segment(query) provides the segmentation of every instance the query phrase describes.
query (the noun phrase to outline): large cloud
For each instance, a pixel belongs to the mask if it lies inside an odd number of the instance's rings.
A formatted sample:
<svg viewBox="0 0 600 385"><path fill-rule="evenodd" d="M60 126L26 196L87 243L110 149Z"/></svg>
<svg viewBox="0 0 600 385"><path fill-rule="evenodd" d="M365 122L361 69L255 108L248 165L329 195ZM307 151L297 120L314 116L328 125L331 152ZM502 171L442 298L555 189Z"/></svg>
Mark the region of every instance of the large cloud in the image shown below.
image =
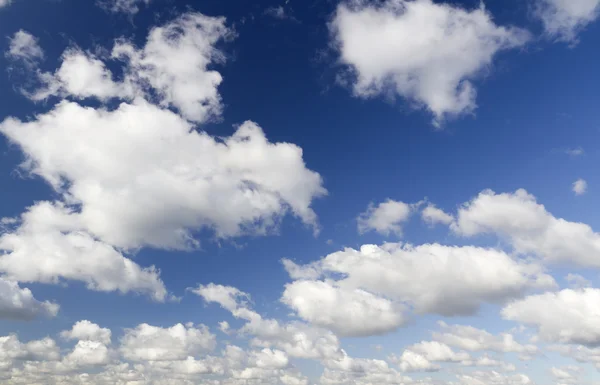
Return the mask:
<svg viewBox="0 0 600 385"><path fill-rule="evenodd" d="M324 194L320 175L307 169L302 159L302 150L291 143L269 143L259 126L251 122L243 123L231 137L220 140L196 131L176 114L138 99L132 104L122 104L114 111L84 107L72 102L61 102L51 111L30 122L8 119L0 125L0 131L23 150L27 158L22 166L32 173L42 177L63 195L64 201L81 206L81 211L73 214L73 220L102 240L118 247L129 248L148 246L167 248L186 248L195 244L190 231L204 227L213 228L218 237L229 237L247 233L263 233L276 225L279 218L289 210L308 224L316 226L316 216L310 207L313 198Z"/></svg>
<svg viewBox="0 0 600 385"><path fill-rule="evenodd" d="M0 236L0 248L4 253L0 255L0 272L12 280L26 282L57 283L64 279L84 282L89 289L106 292L117 291L122 293L133 292L147 294L158 301L164 301L167 297L167 291L159 277L159 273L154 267L142 268L130 259L126 258L112 246L96 239L84 230L77 215L63 205L43 201L29 208L14 224L14 229Z"/></svg>
<svg viewBox="0 0 600 385"><path fill-rule="evenodd" d="M551 262L570 262L581 266L600 267L600 235L593 231L591 227L583 223L571 222L561 218L557 218L547 211L545 207L537 202L535 197L523 189L519 189L514 193L507 193L497 194L490 190L485 190L472 200L461 207L458 211L456 222L451 225L452 230L461 236L473 236L486 233L495 234L506 240L519 253L527 254L532 253Z"/></svg>
<svg viewBox="0 0 600 385"><path fill-rule="evenodd" d="M364 245L358 250L349 248L329 255L321 260L302 267L294 265L291 261L286 261L285 265L293 278L299 278L336 275L335 284L345 290L360 289L398 301L407 302L419 313L434 313L451 316L456 315L469 315L475 313L481 305L488 302L501 303L515 297L519 297L531 289L554 287L555 281L537 265L516 261L501 251L474 247L453 247L434 244L415 246L404 244L386 244L382 246ZM303 299L315 301L311 306L316 306L320 299L312 296ZM328 307L320 309L325 311Z"/></svg>
<svg viewBox="0 0 600 385"><path fill-rule="evenodd" d="M494 56L500 51L524 45L529 40L529 33L517 28L497 26L483 7L471 10L428 0L388 0L376 5L365 1L345 2L339 5L330 26L342 63L349 65L355 77L352 81L354 94L360 97L369 97L390 92L401 96L410 102L425 106L434 116L436 124L440 124L445 118L471 112L476 108L476 91L471 81L492 63Z"/></svg>
<svg viewBox="0 0 600 385"><path fill-rule="evenodd" d="M539 334L543 339L553 342L580 344L591 346L600 345L600 289L586 289L578 290L566 289L556 293L548 293L530 296L507 305L502 312L504 318L516 321L539 328Z"/></svg>
<svg viewBox="0 0 600 385"><path fill-rule="evenodd" d="M386 333L394 330L403 324L405 320L402 313L402 307L387 299L378 297L361 289L343 289L326 282L316 281L296 281L287 285L282 297L282 301L297 312L300 317L316 325L328 328L343 336L358 336L380 334Z"/></svg>

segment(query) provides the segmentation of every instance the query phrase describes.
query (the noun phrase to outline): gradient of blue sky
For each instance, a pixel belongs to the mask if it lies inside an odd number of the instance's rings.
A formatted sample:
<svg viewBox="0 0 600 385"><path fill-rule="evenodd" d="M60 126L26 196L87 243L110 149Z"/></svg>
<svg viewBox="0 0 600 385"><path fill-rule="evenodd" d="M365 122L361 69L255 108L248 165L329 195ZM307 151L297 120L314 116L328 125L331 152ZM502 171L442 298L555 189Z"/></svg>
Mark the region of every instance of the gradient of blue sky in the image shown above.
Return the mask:
<svg viewBox="0 0 600 385"><path fill-rule="evenodd" d="M268 234L233 235L218 239L209 227L198 225L189 230L200 246L187 251L143 244L128 248L109 240L111 229L102 234L84 226L78 230L110 245L142 267L157 266L167 291L179 300L158 302L143 294L88 290L81 280L60 278L53 284L11 275L6 247L0 261L2 284L15 279L35 296L39 308L15 313L16 296L0 286L0 336L17 335L22 343L51 337L62 358L49 354L10 354L11 345L0 343L1 383L131 384L412 384L600 384L594 364L600 363L598 316L599 289L560 291L575 286L566 275L579 274L596 287L600 257L597 234L574 224L581 223L599 230L596 168L600 161L600 112L598 105L600 23L594 22L600 7L597 0L572 0L591 12L578 13L579 28L557 32L539 19L544 1L487 1L483 11L478 0L452 1L444 5L446 11L489 14L491 26L514 26L530 34L513 47L500 50L469 79L477 90L475 110L435 121L426 101L421 107L401 93L390 98L388 88L370 98L357 97L354 77L342 85L352 67L340 62L345 42L334 42L335 14L346 3L329 0L276 2L152 0L133 13L109 8L116 0L107 0L103 7L93 1L14 0L0 9L1 65L5 76L0 76L0 117L31 121L53 109L61 99L96 108L115 109L120 101L132 102L130 95L103 100L80 98L66 86L44 100L30 101L21 90L40 88L39 73L52 73L61 66L64 49L76 47L101 59L119 80L126 76L126 66L107 57L117 38L123 37L143 48L150 30L192 13L224 18L230 33L215 44L225 58L208 66L224 78L217 88L222 111L209 119L191 119L176 103L158 104L156 90L144 95L158 112L165 109L214 138L229 137L247 119L258 123L270 143L291 143L303 149L293 173L318 172L328 195L314 194L308 202L318 219L318 226L289 213L285 198L274 212L285 214ZM281 261L286 258L304 266L347 248L360 249L362 245L383 245L388 241L479 248L479 252L498 252L517 264L528 258L556 280L556 285L527 286L493 301L486 299L469 315L447 316L431 310L418 315L418 295L377 290L364 281L345 286L336 274L307 278L311 283L332 285L340 293L368 293L372 305L381 301L402 307L407 321L382 332L356 336L340 334L339 356L304 360L285 348L285 336L268 344L252 345L253 332L224 334L217 325L225 319L236 330L246 323L188 289L212 283L236 288L252 296L251 306L259 315L327 335L344 328L346 315L324 323L339 307L319 309L319 298L305 296L310 311L303 313L281 300L287 284L294 283ZM532 358L510 348L486 346L466 352L473 361L486 355L498 365L471 364L460 358L428 359L431 367L413 371L402 365L402 354L421 341L447 341L431 334L445 330L438 322L484 329L502 342L502 333L512 333L519 344L537 346ZM16 218L37 201L64 201L64 196L39 176L18 172L24 151L15 143L45 145L18 132L24 129L17 124L10 143L2 123L0 217ZM186 322L207 325L218 342L211 353L190 350L159 361L144 358L143 346L128 356L128 330L144 323L165 329ZM558 338L548 317L533 321L521 312L517 320L507 320L503 308L548 291L546 306L571 306L560 294L572 294L573 313L581 313L559 325L566 334ZM230 345L240 346L249 357L234 364L220 362L222 374L181 373L176 365L184 354L203 360L206 354L217 357ZM487 188L514 200L514 212L483 210L475 224L461 228L458 212ZM410 205L411 217L399 214L382 224L383 231L359 231L359 216L389 199ZM570 222L567 230L528 228L527 199L520 199L517 189L524 189L553 216ZM97 335L67 339L59 334L83 319L112 330L112 343L99 343ZM10 56L15 33L21 30L34 37L45 58ZM355 12L379 10L401 21L403 11L390 8L409 3L440 10L444 2L389 0L383 9L364 1ZM420 218L429 202L453 216L453 224L431 227ZM288 359L287 364L271 363L261 368L252 355L269 346ZM106 345L107 355L96 362L75 356L95 353L75 349L75 341ZM441 274L437 280L474 281L473 288L494 284L482 279L475 268L461 275ZM61 306L56 314L43 315L38 303L48 301ZM398 53L383 44L392 61L417 56L419 52ZM307 176L281 174L283 190ZM118 376L118 363L128 363L135 374ZM575 194L573 184L580 179L587 181L586 193ZM537 207L535 223L555 223ZM369 329L369 320L356 313L357 328ZM15 224L3 224L3 237L15 233ZM83 146L81 135L62 151ZM207 87L189 79L193 91L183 97L195 98L194 87ZM244 379L243 370L255 371L256 379ZM552 250L563 244L566 252L557 257ZM230 208L212 207L218 218ZM578 339L569 334L582 329L586 337ZM448 344L459 355L465 346ZM204 207L195 215L203 220L207 214ZM542 230L548 238L534 238ZM397 231L384 231L392 223ZM468 48L462 55L476 54Z"/></svg>

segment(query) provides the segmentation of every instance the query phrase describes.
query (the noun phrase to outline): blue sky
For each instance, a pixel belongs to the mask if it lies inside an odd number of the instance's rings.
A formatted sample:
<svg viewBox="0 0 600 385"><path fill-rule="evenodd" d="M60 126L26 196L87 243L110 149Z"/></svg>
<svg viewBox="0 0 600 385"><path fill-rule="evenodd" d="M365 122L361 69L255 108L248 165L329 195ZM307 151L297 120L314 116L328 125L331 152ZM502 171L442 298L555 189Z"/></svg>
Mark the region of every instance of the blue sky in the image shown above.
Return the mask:
<svg viewBox="0 0 600 385"><path fill-rule="evenodd" d="M600 304L597 271L600 266L600 223L595 216L600 113L597 105L600 29L598 0L433 1L429 0L347 1L190 2L175 0L0 0L1 119L0 215L0 381L7 384L178 384L371 385L406 384L501 385L600 384Z"/></svg>

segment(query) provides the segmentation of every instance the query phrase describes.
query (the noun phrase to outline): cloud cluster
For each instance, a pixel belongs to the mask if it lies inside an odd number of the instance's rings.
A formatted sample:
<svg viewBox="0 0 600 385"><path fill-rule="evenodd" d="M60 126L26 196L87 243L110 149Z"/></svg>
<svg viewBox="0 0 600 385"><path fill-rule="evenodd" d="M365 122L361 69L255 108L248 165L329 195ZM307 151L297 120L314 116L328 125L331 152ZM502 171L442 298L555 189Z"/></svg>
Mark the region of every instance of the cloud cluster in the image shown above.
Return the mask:
<svg viewBox="0 0 600 385"><path fill-rule="evenodd" d="M263 235L275 232L282 218L290 213L318 232L317 218L311 206L313 200L326 194L320 175L305 166L300 148L290 143L271 143L256 123L248 121L239 125L231 136L218 138L198 129L198 124L219 118L222 108L218 87L223 77L211 67L224 61L224 55L216 46L231 33L224 18L206 16L198 13L187 13L162 26L152 28L143 47L138 48L125 39L117 40L110 57L102 57L75 47L69 48L62 54L60 67L53 73L39 71L37 64L45 58L36 38L21 30L11 39L8 57L27 66L38 79L41 86L26 93L33 99L55 102L49 110L27 121L9 117L0 123L0 132L24 154L21 172L42 178L55 190L58 200L36 202L19 217L3 219L5 226L0 237L0 274L13 281L52 283L72 280L84 282L91 290L143 293L161 302L169 296L156 268L138 266L127 254L144 247L189 250L200 246L195 234L203 230L210 230L218 240L245 235ZM115 64L122 64L122 75L117 79L110 69ZM88 101L94 101L97 107L90 107Z"/></svg>
<svg viewBox="0 0 600 385"><path fill-rule="evenodd" d="M530 39L529 33L519 28L497 26L491 16L483 7L470 10L457 6L425 0L388 0L375 5L365 1L341 2L329 26L339 53L339 59L341 63L349 66L352 73L351 82L354 95L364 98L385 94L397 95L418 106L423 106L433 114L435 125L441 125L445 119L473 112L476 107L476 91L473 80L492 64L495 55L501 51L522 46Z"/></svg>

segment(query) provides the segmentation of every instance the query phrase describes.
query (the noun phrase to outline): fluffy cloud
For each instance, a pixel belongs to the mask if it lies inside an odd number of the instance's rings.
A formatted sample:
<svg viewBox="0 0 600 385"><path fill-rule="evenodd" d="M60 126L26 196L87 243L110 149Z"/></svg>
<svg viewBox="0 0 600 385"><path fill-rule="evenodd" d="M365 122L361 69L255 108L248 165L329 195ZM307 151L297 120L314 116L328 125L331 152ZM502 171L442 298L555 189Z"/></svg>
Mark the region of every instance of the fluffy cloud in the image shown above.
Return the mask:
<svg viewBox="0 0 600 385"><path fill-rule="evenodd" d="M192 324L177 324L169 328L164 328L153 326L146 324L140 324L136 328L127 330L121 341L121 345L120 349L123 356L127 359L134 361L167 361L184 360L189 356L193 356L199 353L214 349L216 342L216 337L203 325L196 327Z"/></svg>
<svg viewBox="0 0 600 385"><path fill-rule="evenodd" d="M26 288L20 288L18 283L10 281L0 278L0 319L27 320L31 320L40 316L47 316L54 317L58 313L59 305L48 301L41 302L35 299L31 291Z"/></svg>
<svg viewBox="0 0 600 385"><path fill-rule="evenodd" d="M358 229L361 234L371 230L387 236L391 233L400 236L402 235L402 224L408 220L412 212L412 207L406 203L395 201L389 199L378 205L370 204L366 212L362 213L357 219L358 225Z"/></svg>
<svg viewBox="0 0 600 385"><path fill-rule="evenodd" d="M542 21L546 34L551 38L561 41L572 42L576 42L577 38L577 34L589 24L596 20L600 11L600 0L536 0L534 15Z"/></svg>
<svg viewBox="0 0 600 385"><path fill-rule="evenodd" d="M392 356L392 360L398 363L402 371L406 372L423 371L438 371L441 367L434 362L458 362L470 360L469 354L464 352L455 352L446 344L435 341L424 341L408 347L399 358Z"/></svg>
<svg viewBox="0 0 600 385"><path fill-rule="evenodd" d="M250 308L246 300L250 298L249 294L241 292L234 287L210 284L202 285L190 290L208 302L217 303L227 310L231 312L234 317L248 322L239 331L242 335L247 334L255 337L252 342L255 346L259 346L267 348L276 347L292 357L312 359L338 359L343 355L337 336L332 332L297 322L283 323L273 319L266 319Z"/></svg>
<svg viewBox="0 0 600 385"><path fill-rule="evenodd" d="M435 226L436 224L440 224L449 225L453 222L454 218L440 209L431 204L430 204L421 212L422 220L430 226Z"/></svg>
<svg viewBox="0 0 600 385"><path fill-rule="evenodd" d="M574 182L572 186L572 190L575 194L576 195L582 195L586 193L587 192L587 188L588 186L586 181L582 179L578 179L578 180Z"/></svg>
<svg viewBox="0 0 600 385"><path fill-rule="evenodd" d="M26 31L22 30L18 30L9 40L10 44L9 49L6 53L6 56L14 60L20 60L29 65L33 65L44 58L44 53L41 47L39 46L37 38ZM0 1L0 7L3 5Z"/></svg>
<svg viewBox="0 0 600 385"><path fill-rule="evenodd" d="M472 314L477 311L480 305L487 302L501 303L511 298L519 297L531 289L554 287L555 283L552 277L544 273L538 265L515 261L502 251L473 247L453 247L434 244L415 246L404 244L386 244L382 246L364 245L358 251L350 248L329 255L321 260L303 267L298 266L287 260L285 264L295 276L316 276L317 272L323 275L338 274L343 276L335 281L336 286L348 290L360 289L398 301L407 302L413 306L418 313L434 313L451 316Z"/></svg>
<svg viewBox="0 0 600 385"><path fill-rule="evenodd" d="M524 254L532 253L554 263L569 262L583 266L600 267L600 235L594 232L590 226L582 223L570 222L564 219L555 217L545 209L543 205L537 203L536 198L523 189L519 189L514 193L507 193L497 194L490 190L485 190L471 201L465 204L459 209L456 222L451 225L453 231L462 236L473 236L487 233L496 234L510 243L516 252Z"/></svg>
<svg viewBox="0 0 600 385"><path fill-rule="evenodd" d="M340 55L340 61L350 67L354 76L352 80L354 95L361 97L370 97L390 92L401 96L410 102L425 106L434 116L434 123L438 125L446 118L471 112L476 108L476 91L471 81L492 63L494 56L500 51L524 45L529 40L529 33L518 28L497 26L483 7L471 10L428 0L388 0L378 5L363 1L345 2L339 5L330 26Z"/></svg>
<svg viewBox="0 0 600 385"><path fill-rule="evenodd" d="M219 141L207 134L194 131L188 123L175 114L139 99L133 104L122 104L114 111L86 108L71 102L62 102L51 111L30 122L7 119L0 126L0 131L21 148L28 158L22 166L30 172L42 177L64 196L65 201L81 205L81 211L73 214L73 220L96 236L112 245L125 248L148 246L167 248L187 248L195 245L189 230L205 227L213 228L219 237L229 237L246 233L265 233L288 209L309 225L316 225L316 216L310 207L313 198L325 194L319 174L305 168L300 147L286 143L270 144L259 126L247 121L230 137ZM77 143L77 151L72 151L73 143Z"/></svg>
<svg viewBox="0 0 600 385"><path fill-rule="evenodd" d="M0 250L5 251L0 256L0 271L12 280L23 282L57 283L64 279L84 282L89 289L108 292L117 291L124 293L133 292L148 294L157 301L165 301L167 292L157 270L153 267L143 268L124 256L113 247L94 238L79 225L78 215L62 205L48 202L40 202L26 211L16 223L14 230L0 235Z"/></svg>
<svg viewBox="0 0 600 385"><path fill-rule="evenodd" d="M509 304L501 311L504 318L520 322L537 327L542 338L546 340L555 342L581 344L591 346L600 344L600 289L588 289L578 290L566 289L556 293L546 293L527 297ZM557 314L562 315L557 318Z"/></svg>
<svg viewBox="0 0 600 385"><path fill-rule="evenodd" d="M87 320L83 320L74 324L71 330L68 330L61 332L61 337L67 339L88 340L93 341L97 341L107 345L111 343L111 330L106 328L102 328L98 325Z"/></svg>
<svg viewBox="0 0 600 385"><path fill-rule="evenodd" d="M364 336L387 333L394 330L403 324L404 320L401 307L388 300L359 289L345 289L320 281L296 281L287 285L281 301L295 310L300 317L316 325L328 328L343 336Z"/></svg>
<svg viewBox="0 0 600 385"><path fill-rule="evenodd" d="M439 322L442 330L432 334L434 340L461 349L474 352L485 351L491 351L501 353L519 353L527 355L532 355L538 353L538 348L534 345L523 345L516 341L513 335L509 333L502 333L498 337L484 330L465 325L449 325L443 322Z"/></svg>

